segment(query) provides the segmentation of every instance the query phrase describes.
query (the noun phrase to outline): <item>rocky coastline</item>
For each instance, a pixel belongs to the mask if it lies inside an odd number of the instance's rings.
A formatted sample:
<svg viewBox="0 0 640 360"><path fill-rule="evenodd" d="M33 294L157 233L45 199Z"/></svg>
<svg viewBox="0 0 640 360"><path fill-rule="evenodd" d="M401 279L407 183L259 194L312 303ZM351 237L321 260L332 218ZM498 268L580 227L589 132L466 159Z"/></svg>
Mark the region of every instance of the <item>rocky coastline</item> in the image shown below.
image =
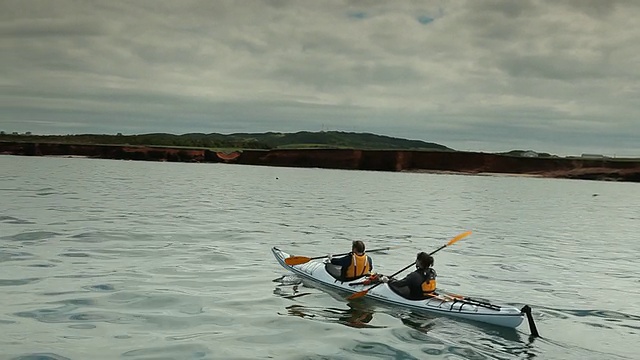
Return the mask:
<svg viewBox="0 0 640 360"><path fill-rule="evenodd" d="M0 141L0 154L32 156L78 156L95 158L129 160L211 163L221 163L268 166L299 167L385 171L443 172L451 173L519 175L558 178L611 181L640 182L640 159L601 158L597 159L549 157L528 157L476 152L448 151L376 150L341 149L297 149L247 150L224 152L201 148L189 148L158 146L109 145L32 142Z"/></svg>

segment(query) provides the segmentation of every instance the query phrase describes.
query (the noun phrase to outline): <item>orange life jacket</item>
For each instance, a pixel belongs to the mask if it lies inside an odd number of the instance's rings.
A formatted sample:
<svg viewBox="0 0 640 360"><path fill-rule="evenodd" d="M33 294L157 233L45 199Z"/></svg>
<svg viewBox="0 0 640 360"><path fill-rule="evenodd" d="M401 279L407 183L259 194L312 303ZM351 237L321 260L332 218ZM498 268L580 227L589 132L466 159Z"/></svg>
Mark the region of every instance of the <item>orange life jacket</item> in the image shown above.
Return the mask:
<svg viewBox="0 0 640 360"><path fill-rule="evenodd" d="M436 273L434 269L433 268L429 268L426 273L424 279L424 280L421 286L422 290L424 296L427 296L434 291L435 291L437 285L436 282Z"/></svg>
<svg viewBox="0 0 640 360"><path fill-rule="evenodd" d="M355 279L369 273L371 269L368 259L368 257L366 254L360 255L353 253L351 263L346 272L346 277Z"/></svg>

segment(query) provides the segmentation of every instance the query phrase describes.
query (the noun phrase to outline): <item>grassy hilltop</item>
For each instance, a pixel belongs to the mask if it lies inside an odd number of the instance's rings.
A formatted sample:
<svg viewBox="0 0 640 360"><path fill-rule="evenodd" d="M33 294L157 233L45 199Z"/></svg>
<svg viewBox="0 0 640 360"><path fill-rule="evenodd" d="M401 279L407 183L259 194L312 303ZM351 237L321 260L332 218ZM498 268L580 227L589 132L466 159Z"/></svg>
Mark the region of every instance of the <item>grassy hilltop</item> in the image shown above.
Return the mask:
<svg viewBox="0 0 640 360"><path fill-rule="evenodd" d="M417 140L410 140L367 133L361 133L332 131L312 132L302 131L294 133L280 133L276 132L258 133L242 133L226 134L212 133L208 134L200 133L192 133L180 135L161 133L155 133L136 135L103 135L95 134L61 135L0 134L0 141L42 142L84 144L143 145L179 147L255 149L346 148L369 150L424 150L455 151L443 145Z"/></svg>

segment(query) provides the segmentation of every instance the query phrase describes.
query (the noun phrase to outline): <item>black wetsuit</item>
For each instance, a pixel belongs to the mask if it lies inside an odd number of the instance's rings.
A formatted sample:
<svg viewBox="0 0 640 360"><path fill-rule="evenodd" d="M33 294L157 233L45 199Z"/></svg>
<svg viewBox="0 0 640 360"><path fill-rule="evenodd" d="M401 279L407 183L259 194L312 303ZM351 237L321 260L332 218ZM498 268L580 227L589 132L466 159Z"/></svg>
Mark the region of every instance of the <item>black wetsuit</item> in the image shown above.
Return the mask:
<svg viewBox="0 0 640 360"><path fill-rule="evenodd" d="M433 278L435 278L435 270L429 268L426 272L422 270L416 270L409 274L404 278L400 280L391 279L388 283L389 287L395 292L404 297L414 300L420 300L429 297L423 293L422 284L429 279L429 272L433 272Z"/></svg>

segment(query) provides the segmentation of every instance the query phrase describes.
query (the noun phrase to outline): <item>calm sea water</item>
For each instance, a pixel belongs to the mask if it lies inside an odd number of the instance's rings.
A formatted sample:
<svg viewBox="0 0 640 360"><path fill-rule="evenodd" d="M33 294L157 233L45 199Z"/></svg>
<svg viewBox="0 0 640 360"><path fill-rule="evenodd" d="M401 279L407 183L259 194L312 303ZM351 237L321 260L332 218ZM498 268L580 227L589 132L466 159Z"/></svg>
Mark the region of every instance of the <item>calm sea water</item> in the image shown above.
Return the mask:
<svg viewBox="0 0 640 360"><path fill-rule="evenodd" d="M5 359L409 359L439 358L446 359L637 359L640 352L640 265L640 184L511 177L471 176L260 167L217 164L158 163L84 159L0 156L0 358ZM369 248L404 244L400 249L372 256L377 272L391 274L411 262L418 251L432 251L466 229L474 234L435 255L441 288L514 306L530 305L542 338L530 341L526 322L516 330L416 314L363 301L349 303L337 295L304 286L277 264L269 249L275 245L294 254L311 256L348 251L352 239L363 239Z"/></svg>

